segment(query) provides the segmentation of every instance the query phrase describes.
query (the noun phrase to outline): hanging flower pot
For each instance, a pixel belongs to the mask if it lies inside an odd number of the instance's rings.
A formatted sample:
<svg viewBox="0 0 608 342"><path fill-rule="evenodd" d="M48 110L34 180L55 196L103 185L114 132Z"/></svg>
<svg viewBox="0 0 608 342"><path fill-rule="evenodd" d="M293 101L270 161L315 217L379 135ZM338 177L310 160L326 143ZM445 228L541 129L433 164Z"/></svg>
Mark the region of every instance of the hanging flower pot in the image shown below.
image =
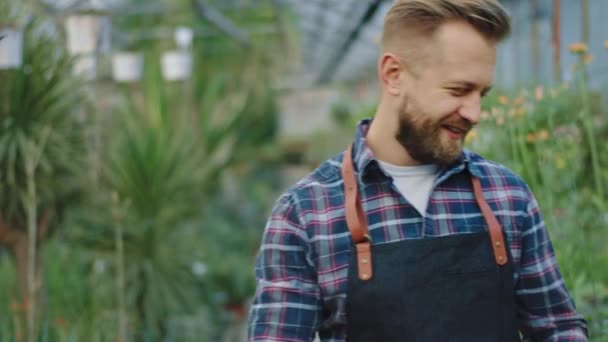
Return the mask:
<svg viewBox="0 0 608 342"><path fill-rule="evenodd" d="M79 76L88 81L93 81L96 77L97 58L93 55L83 56L79 56L76 60L74 66L74 73Z"/></svg>
<svg viewBox="0 0 608 342"><path fill-rule="evenodd" d="M113 54L112 59L112 65L113 77L116 82L134 82L141 79L143 71L143 56L141 53L125 52L118 52Z"/></svg>
<svg viewBox="0 0 608 342"><path fill-rule="evenodd" d="M0 69L13 69L18 68L22 65L23 51L23 31L14 27L6 27L4 28L0 27Z"/></svg>
<svg viewBox="0 0 608 342"><path fill-rule="evenodd" d="M190 48L190 47L192 43L193 36L193 32L191 28L187 27L179 27L175 30L174 37L177 46L181 49L184 50Z"/></svg>
<svg viewBox="0 0 608 342"><path fill-rule="evenodd" d="M78 14L67 17L65 24L66 25L67 43L68 51L72 54L91 54L97 51L102 37L104 21L102 17L96 14Z"/></svg>
<svg viewBox="0 0 608 342"><path fill-rule="evenodd" d="M192 56L190 52L186 51L175 50L171 51L164 52L161 58L162 74L165 80L170 81L176 81L185 80L189 78L192 70Z"/></svg>

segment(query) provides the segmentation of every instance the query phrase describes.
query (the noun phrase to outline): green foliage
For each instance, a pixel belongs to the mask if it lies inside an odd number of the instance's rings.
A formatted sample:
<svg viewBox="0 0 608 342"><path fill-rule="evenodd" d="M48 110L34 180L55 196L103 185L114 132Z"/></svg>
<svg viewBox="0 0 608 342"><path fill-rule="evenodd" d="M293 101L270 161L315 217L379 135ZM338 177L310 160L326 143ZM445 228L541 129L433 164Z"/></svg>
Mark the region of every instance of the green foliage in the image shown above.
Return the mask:
<svg viewBox="0 0 608 342"><path fill-rule="evenodd" d="M604 190L608 182L608 175L605 170L608 160L605 144L597 144L608 139L608 124L600 95L588 89L583 69L579 69L576 86L564 85L549 89L538 87L534 89L524 89L511 96L495 95L485 101L483 119L477 130L468 139L471 149L490 159L503 163L521 175L531 187L541 206L547 226L552 238L561 270L581 313L588 319L593 340L607 335L608 279L608 253L604 243L608 237L608 203ZM585 64L581 59L578 68L583 68Z"/></svg>
<svg viewBox="0 0 608 342"><path fill-rule="evenodd" d="M72 61L58 45L57 39L42 33L39 20L31 20L25 28L23 62L22 67L16 70L0 70L0 192L12 195L0 197L0 217L7 222L15 222L18 227L25 223L24 197L26 190L26 165L38 152L41 156L35 174L39 207L49 209L67 205L81 190L82 186L77 175L83 172L85 151L84 132L85 121L82 104L86 97L82 84L77 78L71 76Z"/></svg>
<svg viewBox="0 0 608 342"><path fill-rule="evenodd" d="M40 149L42 158L36 173L36 183L40 198L39 206L67 213L67 221L57 221L62 227L43 251L49 308L44 314L40 339L51 341L104 341L116 339L120 319L118 299L122 291L118 278L123 278L128 336L140 340L218 340L224 325L234 319L224 311L226 306L244 304L253 292L253 257L269 205L271 186L277 180L268 165L252 162L259 150L271 151L277 125L275 99L267 72L269 52L255 46L246 50L220 33L211 37L195 37L193 48L194 71L192 79L184 82L167 83L160 76L159 55L163 48L174 48L171 37L157 41L135 39L152 26L191 25L196 29L210 26L201 22L191 9L192 1L179 4L180 15L116 15L115 27L130 34L120 47L142 48L145 55L145 79L140 83L103 89L104 84L85 84L73 76L71 58L67 56L61 42L42 33L35 21L26 28L25 66L15 71L0 71L0 190L7 195L0 198L0 217L23 222L24 164L33 149ZM15 280L7 257L0 260L0 340L12 340L14 336L8 292ZM84 108L83 104L89 95L95 95L95 104L111 104L111 109ZM254 14L256 25L272 19L268 13ZM124 244L124 254L117 253L117 240ZM226 195L226 183L233 188L230 196Z"/></svg>

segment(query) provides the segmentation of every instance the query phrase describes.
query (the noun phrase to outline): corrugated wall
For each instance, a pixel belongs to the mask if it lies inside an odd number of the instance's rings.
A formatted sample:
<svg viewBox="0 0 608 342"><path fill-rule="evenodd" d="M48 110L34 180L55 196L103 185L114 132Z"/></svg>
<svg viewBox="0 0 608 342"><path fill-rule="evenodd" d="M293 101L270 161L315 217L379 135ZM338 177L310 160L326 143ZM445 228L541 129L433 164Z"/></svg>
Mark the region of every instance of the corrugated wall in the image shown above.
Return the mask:
<svg viewBox="0 0 608 342"><path fill-rule="evenodd" d="M608 87L608 51L604 46L604 41L608 40L608 0L512 0L502 2L511 15L513 28L512 36L500 47L497 67L496 82L500 86L509 88L524 84L549 84L558 80L570 81L572 77L572 66L577 59L568 50L569 44L587 40L593 60L589 67L593 87ZM558 20L554 17L556 4L560 6ZM556 59L554 47L560 48ZM557 36L559 45L552 42ZM554 30L554 24L558 24L559 30ZM582 15L587 5L587 15Z"/></svg>

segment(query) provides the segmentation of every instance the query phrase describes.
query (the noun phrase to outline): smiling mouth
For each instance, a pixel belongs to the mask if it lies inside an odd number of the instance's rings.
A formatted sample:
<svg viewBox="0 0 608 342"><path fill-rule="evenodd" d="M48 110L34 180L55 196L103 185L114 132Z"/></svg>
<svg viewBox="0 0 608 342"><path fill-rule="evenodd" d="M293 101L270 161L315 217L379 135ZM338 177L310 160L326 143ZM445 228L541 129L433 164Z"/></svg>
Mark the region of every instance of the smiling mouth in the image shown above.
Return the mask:
<svg viewBox="0 0 608 342"><path fill-rule="evenodd" d="M469 130L464 128L459 127L450 125L443 125L442 128L444 128L452 138L457 139L461 138L466 135Z"/></svg>

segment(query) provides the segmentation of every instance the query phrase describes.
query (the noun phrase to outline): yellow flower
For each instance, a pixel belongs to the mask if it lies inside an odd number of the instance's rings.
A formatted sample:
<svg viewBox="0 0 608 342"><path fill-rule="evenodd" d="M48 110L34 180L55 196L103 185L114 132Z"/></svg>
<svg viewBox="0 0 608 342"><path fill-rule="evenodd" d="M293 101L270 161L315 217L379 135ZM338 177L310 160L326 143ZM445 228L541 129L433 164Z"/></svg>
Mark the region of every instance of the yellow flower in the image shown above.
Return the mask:
<svg viewBox="0 0 608 342"><path fill-rule="evenodd" d="M590 64L593 60L593 56L591 54L587 54L583 57L583 61L587 64Z"/></svg>
<svg viewBox="0 0 608 342"><path fill-rule="evenodd" d="M503 95L498 97L498 102L503 105L507 105L509 104L509 100L507 96L506 96Z"/></svg>
<svg viewBox="0 0 608 342"><path fill-rule="evenodd" d="M514 113L514 116L519 117L523 116L525 113L525 109L522 107L520 107L516 109Z"/></svg>
<svg viewBox="0 0 608 342"><path fill-rule="evenodd" d="M579 43L574 43L569 45L568 48L570 52L575 53L582 54L587 53L588 49L588 47L586 43L582 42L577 42Z"/></svg>
<svg viewBox="0 0 608 342"><path fill-rule="evenodd" d="M548 140L549 136L549 132L546 130L542 130L538 132L537 136L539 140L544 141Z"/></svg>
<svg viewBox="0 0 608 342"><path fill-rule="evenodd" d="M536 135L533 133L529 133L531 134L528 134L526 138L526 142L530 143L534 143L532 142L536 141Z"/></svg>
<svg viewBox="0 0 608 342"><path fill-rule="evenodd" d="M517 105L520 105L524 104L525 100L526 99L522 96L518 96L515 100L515 102L513 102Z"/></svg>
<svg viewBox="0 0 608 342"><path fill-rule="evenodd" d="M541 101L544 97L544 87L542 86L537 86L535 89L535 97L537 101Z"/></svg>
<svg viewBox="0 0 608 342"><path fill-rule="evenodd" d="M608 48L608 40L605 40L604 42L604 46L607 50Z"/></svg>
<svg viewBox="0 0 608 342"><path fill-rule="evenodd" d="M560 170L565 168L566 166L566 162L562 157L558 156L556 156L555 159L555 164L556 168Z"/></svg>

